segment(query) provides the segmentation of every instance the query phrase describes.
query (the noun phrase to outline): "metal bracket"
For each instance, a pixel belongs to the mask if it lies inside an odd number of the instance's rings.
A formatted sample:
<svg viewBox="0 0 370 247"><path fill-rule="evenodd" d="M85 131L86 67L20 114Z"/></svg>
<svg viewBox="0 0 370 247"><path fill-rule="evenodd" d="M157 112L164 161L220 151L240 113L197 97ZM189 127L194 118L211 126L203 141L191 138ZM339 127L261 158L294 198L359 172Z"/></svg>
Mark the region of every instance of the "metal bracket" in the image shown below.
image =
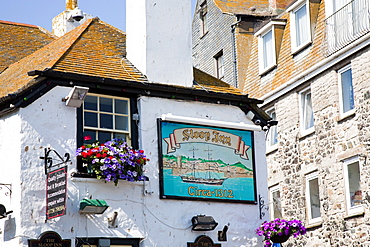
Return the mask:
<svg viewBox="0 0 370 247"><path fill-rule="evenodd" d="M5 192L5 196L10 196L11 198L12 192L12 184L8 184L0 183L0 190L2 190L4 186L5 187L9 190L9 192Z"/></svg>
<svg viewBox="0 0 370 247"><path fill-rule="evenodd" d="M44 163L45 173L46 175L48 173L48 169L52 168L50 167L59 166L57 165L68 163L66 162L70 161L70 155L69 153L65 153L64 158L65 156L65 159L62 157L61 156L58 152L53 149L47 148L44 149L45 155L44 157L40 157L40 159L44 159ZM49 156L51 152L54 152L57 156L61 162L53 165L53 158Z"/></svg>
<svg viewBox="0 0 370 247"><path fill-rule="evenodd" d="M263 209L267 210L269 209L268 205L266 205L264 200L262 196L259 193L258 198L259 209L260 215L260 219L261 219L265 216L265 212L262 212Z"/></svg>

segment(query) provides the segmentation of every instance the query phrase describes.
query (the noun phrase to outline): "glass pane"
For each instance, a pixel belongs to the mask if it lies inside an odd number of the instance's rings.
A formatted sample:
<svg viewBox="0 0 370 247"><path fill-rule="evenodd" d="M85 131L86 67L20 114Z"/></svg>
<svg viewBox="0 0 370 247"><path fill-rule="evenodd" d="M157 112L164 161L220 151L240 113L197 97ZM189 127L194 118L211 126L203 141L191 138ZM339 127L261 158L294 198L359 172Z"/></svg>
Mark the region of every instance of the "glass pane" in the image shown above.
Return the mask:
<svg viewBox="0 0 370 247"><path fill-rule="evenodd" d="M352 74L350 69L341 74L341 78L342 94L343 112L346 112L352 109L354 109L354 96L352 84Z"/></svg>
<svg viewBox="0 0 370 247"><path fill-rule="evenodd" d="M362 204L362 192L360 186L360 177L359 164L360 163L356 162L355 163L348 165L348 174L349 190L350 196L351 206L354 206Z"/></svg>
<svg viewBox="0 0 370 247"><path fill-rule="evenodd" d="M274 64L273 59L274 58L273 53L274 52L273 45L272 34L272 30L263 36L263 52L264 68L268 67Z"/></svg>
<svg viewBox="0 0 370 247"><path fill-rule="evenodd" d="M98 127L98 120L97 113L85 112L84 113L84 126L91 127Z"/></svg>
<svg viewBox="0 0 370 247"><path fill-rule="evenodd" d="M123 130L127 131L128 129L128 117L120 116L115 116L115 129L118 130Z"/></svg>
<svg viewBox="0 0 370 247"><path fill-rule="evenodd" d="M318 180L317 178L309 181L310 204L311 212L311 219L313 219L321 216L320 207L319 187L318 183Z"/></svg>
<svg viewBox="0 0 370 247"><path fill-rule="evenodd" d="M112 138L111 133L109 132L105 132L99 131L98 134L98 139L100 143L104 143L111 140Z"/></svg>
<svg viewBox="0 0 370 247"><path fill-rule="evenodd" d="M83 133L83 143L86 144L91 144L95 142L97 140L96 135L96 131L86 130Z"/></svg>
<svg viewBox="0 0 370 247"><path fill-rule="evenodd" d="M100 128L113 129L113 115L105 114L100 114Z"/></svg>
<svg viewBox="0 0 370 247"><path fill-rule="evenodd" d="M97 97L93 96L91 96L87 95L84 101L84 109L91 110L92 110L96 111L97 109Z"/></svg>
<svg viewBox="0 0 370 247"><path fill-rule="evenodd" d="M117 100L116 98L115 103L115 113L124 114L128 114L128 101L124 100Z"/></svg>
<svg viewBox="0 0 370 247"><path fill-rule="evenodd" d="M114 138L117 139L121 139L125 141L128 140L125 138L127 138L126 134L118 133L113 133Z"/></svg>
<svg viewBox="0 0 370 247"><path fill-rule="evenodd" d="M300 8L300 9L296 11L295 15L296 19L296 45L299 46L308 40L308 35L309 33L307 29L308 23L307 24L308 19L306 7L306 5L305 5Z"/></svg>
<svg viewBox="0 0 370 247"><path fill-rule="evenodd" d="M282 218L281 210L281 206L280 191L276 191L272 193L273 205L273 217L276 218Z"/></svg>
<svg viewBox="0 0 370 247"><path fill-rule="evenodd" d="M308 93L304 95L304 115L304 125L305 129L308 129L314 126L314 122L313 111L312 106L311 93Z"/></svg>
<svg viewBox="0 0 370 247"><path fill-rule="evenodd" d="M112 103L113 100L109 98L102 98L101 96L100 101L100 111L107 112L111 112L112 114L113 110Z"/></svg>
<svg viewBox="0 0 370 247"><path fill-rule="evenodd" d="M271 126L269 132L269 139L270 145L274 145L277 144L277 134L278 136L277 130L277 126ZM276 120L276 113L274 112L270 112L270 114L269 114L272 119L272 120Z"/></svg>

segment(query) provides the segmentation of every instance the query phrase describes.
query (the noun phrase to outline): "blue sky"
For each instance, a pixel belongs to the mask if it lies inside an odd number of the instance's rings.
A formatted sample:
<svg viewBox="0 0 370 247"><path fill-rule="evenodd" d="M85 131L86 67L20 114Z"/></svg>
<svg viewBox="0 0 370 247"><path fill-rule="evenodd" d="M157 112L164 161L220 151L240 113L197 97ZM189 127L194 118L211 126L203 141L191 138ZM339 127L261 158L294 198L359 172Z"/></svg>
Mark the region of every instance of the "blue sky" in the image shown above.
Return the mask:
<svg viewBox="0 0 370 247"><path fill-rule="evenodd" d="M65 0L0 0L1 3L0 8L0 20L24 23L40 26L50 31L51 31L51 24L52 18L65 10ZM78 0L78 6L83 11L94 16L96 16L107 23L125 31L125 0ZM194 9L196 0L190 0Z"/></svg>

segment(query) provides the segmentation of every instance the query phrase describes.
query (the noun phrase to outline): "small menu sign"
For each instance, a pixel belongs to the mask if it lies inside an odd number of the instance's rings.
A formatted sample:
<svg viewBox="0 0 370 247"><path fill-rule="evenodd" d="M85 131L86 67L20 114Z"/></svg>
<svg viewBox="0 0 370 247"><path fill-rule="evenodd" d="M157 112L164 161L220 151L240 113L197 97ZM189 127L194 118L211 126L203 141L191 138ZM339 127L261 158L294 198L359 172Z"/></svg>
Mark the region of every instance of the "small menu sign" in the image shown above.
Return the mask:
<svg viewBox="0 0 370 247"><path fill-rule="evenodd" d="M67 187L67 167L65 167L52 171L47 174L47 180L46 182L47 186L46 201L47 205L46 210L46 215L47 219L50 219L65 215L66 213L66 209Z"/></svg>
<svg viewBox="0 0 370 247"><path fill-rule="evenodd" d="M48 231L41 234L38 239L29 239L28 242L28 246L31 247L71 247L71 240L69 239L62 239L58 233L52 231Z"/></svg>

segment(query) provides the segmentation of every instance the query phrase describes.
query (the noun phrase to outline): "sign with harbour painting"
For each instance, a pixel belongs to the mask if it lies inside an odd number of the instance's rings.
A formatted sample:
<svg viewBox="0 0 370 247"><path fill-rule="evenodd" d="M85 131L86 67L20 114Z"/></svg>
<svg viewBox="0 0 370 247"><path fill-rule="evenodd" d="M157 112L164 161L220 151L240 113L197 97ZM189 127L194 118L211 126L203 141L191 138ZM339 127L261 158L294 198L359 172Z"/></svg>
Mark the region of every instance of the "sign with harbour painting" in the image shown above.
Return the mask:
<svg viewBox="0 0 370 247"><path fill-rule="evenodd" d="M166 199L210 200L231 202L252 203L256 203L256 198L254 164L254 154L253 131L219 127L165 121L159 120L159 146L160 162L161 198Z"/></svg>

